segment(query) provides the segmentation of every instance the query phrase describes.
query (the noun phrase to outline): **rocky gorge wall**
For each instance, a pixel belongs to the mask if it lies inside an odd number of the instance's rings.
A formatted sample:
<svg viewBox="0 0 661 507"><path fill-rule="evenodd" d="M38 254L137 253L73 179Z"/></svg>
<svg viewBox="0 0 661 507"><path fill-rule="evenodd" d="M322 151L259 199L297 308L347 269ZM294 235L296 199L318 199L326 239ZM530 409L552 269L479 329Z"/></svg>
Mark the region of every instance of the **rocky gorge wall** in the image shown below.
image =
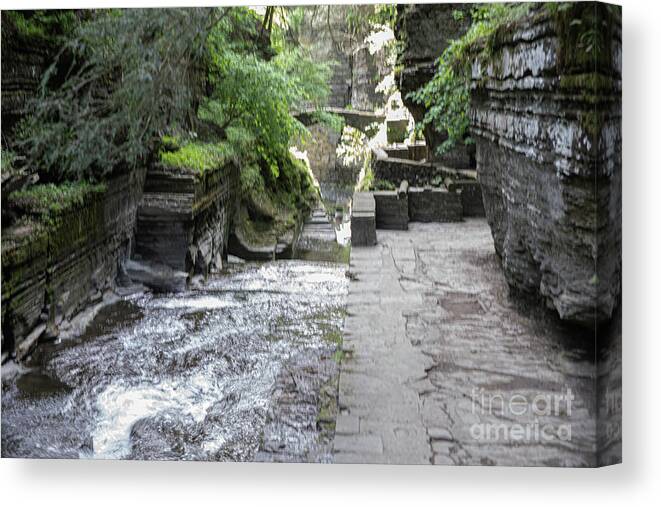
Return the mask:
<svg viewBox="0 0 661 507"><path fill-rule="evenodd" d="M568 11L556 12L546 7L536 7L522 19L498 33L490 56L476 58L472 66L471 132L476 141L477 169L487 216L508 283L514 289L539 296L565 320L592 327L610 318L619 301L621 280L621 12L618 7L592 3L576 3ZM593 29L598 33L593 52L585 51L585 34Z"/></svg>
<svg viewBox="0 0 661 507"><path fill-rule="evenodd" d="M11 16L16 14L4 11L2 15L2 46L3 56L1 64L2 104L3 146L18 122L24 114L28 101L35 96L44 71L48 68L58 49L55 39L43 37L27 36L19 29L16 22Z"/></svg>
<svg viewBox="0 0 661 507"><path fill-rule="evenodd" d="M184 289L192 274L206 275L221 269L227 246L230 226L238 198L238 171L234 165L229 165L200 175L153 168L148 172L144 169L110 179L102 192L90 192L80 201L65 209L49 222L37 225L21 222L2 230L2 345L3 361L13 353L20 360L26 357L40 341L55 339L63 331L68 331L74 318L82 311L110 297L119 284L142 283L154 289ZM146 268L133 259L165 265L167 270ZM182 277L174 276L181 271Z"/></svg>
<svg viewBox="0 0 661 507"><path fill-rule="evenodd" d="M147 174L144 195L138 210L136 242L136 257L145 260L162 264L187 275L200 274L204 276L222 269L222 259L226 254L230 225L237 206L239 177L236 166L230 164L202 173L154 166Z"/></svg>
<svg viewBox="0 0 661 507"><path fill-rule="evenodd" d="M374 8L369 5L319 5L307 8L298 33L299 42L310 49L315 60L331 62L331 75L329 80L330 94L326 105L336 108L345 108L350 105L355 110L373 111L384 105L385 97L382 92L376 92L375 88L390 71L386 62L386 51L382 48L372 54L364 40L368 32L356 33L350 21L356 9L366 14Z"/></svg>
<svg viewBox="0 0 661 507"><path fill-rule="evenodd" d="M130 256L134 232L136 212L142 193L145 171L139 170L129 174L116 177L107 182L105 191L87 195L84 200L65 210L51 222L41 226L17 225L2 231L2 348L3 360L12 352L20 359L26 356L41 339L54 339L69 326L72 318L86 307L100 302L114 286L122 262Z"/></svg>
<svg viewBox="0 0 661 507"><path fill-rule="evenodd" d="M452 40L458 38L466 32L470 25L470 11L473 4L460 4L444 3L442 4L402 4L397 6L397 20L394 32L399 45L395 78L400 90L404 104L418 124L424 117L427 110L423 106L415 103L407 96L422 87L433 78L435 71L435 62ZM453 168L462 169L474 166L471 147L458 146L440 157L435 150L447 138L447 134L440 133L429 127L423 132L429 149L429 154L433 160Z"/></svg>
<svg viewBox="0 0 661 507"><path fill-rule="evenodd" d="M363 44L354 51L352 57L351 96L350 104L354 109L362 111L373 111L383 107L386 99L385 93L376 90L377 86L391 70L386 61L386 50L382 48L372 53L368 44Z"/></svg>

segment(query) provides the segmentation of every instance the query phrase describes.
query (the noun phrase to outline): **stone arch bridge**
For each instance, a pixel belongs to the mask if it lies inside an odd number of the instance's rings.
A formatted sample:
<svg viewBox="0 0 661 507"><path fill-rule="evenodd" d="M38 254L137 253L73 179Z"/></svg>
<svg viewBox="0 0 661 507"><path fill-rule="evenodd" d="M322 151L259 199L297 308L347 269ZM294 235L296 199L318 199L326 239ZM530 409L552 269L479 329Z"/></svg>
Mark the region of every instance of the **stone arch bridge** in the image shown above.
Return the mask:
<svg viewBox="0 0 661 507"><path fill-rule="evenodd" d="M366 111L334 107L326 107L321 109L322 111L338 115L344 118L346 125L357 129L363 132L365 132L369 126L375 123L381 123L385 121L385 115L370 111ZM307 126L317 123L314 117L314 113L319 110L310 108L296 114L295 117L302 123Z"/></svg>

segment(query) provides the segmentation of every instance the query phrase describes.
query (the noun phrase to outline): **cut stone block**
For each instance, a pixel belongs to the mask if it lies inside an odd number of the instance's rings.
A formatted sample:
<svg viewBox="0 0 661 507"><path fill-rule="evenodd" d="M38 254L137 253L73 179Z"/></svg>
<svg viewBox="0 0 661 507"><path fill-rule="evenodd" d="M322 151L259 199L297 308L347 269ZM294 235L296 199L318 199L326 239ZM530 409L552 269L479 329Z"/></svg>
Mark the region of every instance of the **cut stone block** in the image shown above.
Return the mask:
<svg viewBox="0 0 661 507"><path fill-rule="evenodd" d="M351 236L352 246L372 246L376 244L376 209L374 197L371 193L365 192L356 192L353 197L351 223Z"/></svg>
<svg viewBox="0 0 661 507"><path fill-rule="evenodd" d="M449 192L445 189L435 188L411 188L409 191L409 217L410 221L424 222L454 222L461 221L463 216L463 208L461 198L461 192Z"/></svg>

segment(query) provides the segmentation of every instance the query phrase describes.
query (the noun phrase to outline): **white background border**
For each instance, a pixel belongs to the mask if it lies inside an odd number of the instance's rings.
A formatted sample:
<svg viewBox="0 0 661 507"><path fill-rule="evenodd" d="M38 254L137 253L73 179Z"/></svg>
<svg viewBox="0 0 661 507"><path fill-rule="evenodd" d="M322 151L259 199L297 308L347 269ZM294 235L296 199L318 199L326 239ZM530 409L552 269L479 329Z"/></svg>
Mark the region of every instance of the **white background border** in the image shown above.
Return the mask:
<svg viewBox="0 0 661 507"><path fill-rule="evenodd" d="M270 505L342 506L355 504L449 506L480 505L496 506L597 505L604 506L657 505L661 496L660 446L661 378L660 280L661 246L659 239L661 212L661 109L661 1L623 0L624 78L624 180L623 184L624 330L624 465L594 470L408 466L298 465L92 461L0 460L0 501L4 505L129 506L185 506L259 503ZM1 9L18 8L128 7L236 4L242 2L221 2L173 0L128 2L124 0L60 1L0 1ZM265 3L314 3L310 2L260 2Z"/></svg>

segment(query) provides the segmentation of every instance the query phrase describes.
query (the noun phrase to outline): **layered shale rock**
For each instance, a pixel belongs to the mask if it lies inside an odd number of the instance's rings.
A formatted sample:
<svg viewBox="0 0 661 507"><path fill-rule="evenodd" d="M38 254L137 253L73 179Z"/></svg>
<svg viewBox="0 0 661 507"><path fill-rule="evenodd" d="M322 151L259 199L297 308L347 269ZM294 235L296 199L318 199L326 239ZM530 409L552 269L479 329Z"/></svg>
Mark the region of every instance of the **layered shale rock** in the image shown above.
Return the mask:
<svg viewBox="0 0 661 507"><path fill-rule="evenodd" d="M2 46L3 50L2 67L2 115L3 133L11 132L24 113L26 105L29 99L35 96L41 77L49 64L57 49L54 45L40 38L32 37L22 37L9 13L2 12Z"/></svg>
<svg viewBox="0 0 661 507"><path fill-rule="evenodd" d="M312 57L318 61L331 62L331 75L328 83L330 90L327 106L338 108L350 106L358 110L371 111L383 106L385 99L384 94L375 90L376 86L390 71L386 62L386 51L382 48L372 53L364 40L369 34L367 27L358 28L352 21L358 12L362 16L366 16L373 12L373 5L325 5L305 8L300 25L297 30L298 42L311 49Z"/></svg>
<svg viewBox="0 0 661 507"><path fill-rule="evenodd" d="M56 338L61 328L66 328L73 317L90 305L99 303L114 286L123 261L129 257L134 233L136 212L142 193L145 171L137 170L130 174L116 177L107 182L103 191L89 192L78 201L43 223L27 220L2 230L2 343L3 361L9 353L15 353L19 359L27 355L40 339Z"/></svg>
<svg viewBox="0 0 661 507"><path fill-rule="evenodd" d="M346 18L348 6L332 5L334 6L319 6L306 10L303 21L300 26L299 41L303 44L311 48L313 58L319 61L332 61L331 74L329 81L330 93L328 100L328 106L342 108L351 103L352 61L352 45L346 38L347 25Z"/></svg>
<svg viewBox="0 0 661 507"><path fill-rule="evenodd" d="M508 283L513 289L541 296L563 319L591 326L609 319L618 303L621 285L621 18L619 7L588 3L578 3L562 9L536 7L524 17L496 33L489 56L476 57L472 66L471 132L476 141L478 177L482 187L486 213Z"/></svg>
<svg viewBox="0 0 661 507"><path fill-rule="evenodd" d="M414 103L408 96L422 87L433 78L435 71L435 62L447 47L450 41L463 35L470 26L470 18L471 4L443 4L397 5L397 22L395 28L395 36L399 44L396 72L396 79L405 105L418 123L425 117L426 109L422 105ZM469 168L472 164L470 149L461 145L442 156L436 155L436 149L447 138L447 134L439 133L429 126L424 133L430 154L434 159L448 166L456 168Z"/></svg>
<svg viewBox="0 0 661 507"><path fill-rule="evenodd" d="M40 11L47 14L35 18L36 11L24 10L26 11L2 11L2 70L1 74L2 94L2 116L3 148L12 141L16 125L25 114L29 101L35 97L44 71L53 63L62 43L60 36L68 30L66 23L75 19L74 11ZM53 80L58 81L57 74Z"/></svg>
<svg viewBox="0 0 661 507"><path fill-rule="evenodd" d="M222 268L222 259L226 254L231 219L236 210L238 191L238 170L232 163L228 165L201 173L189 170L180 170L158 166L151 168L147 175L143 198L138 211L136 242L136 258L163 266L187 275L200 274L205 276ZM156 276L147 284L157 289L162 289L161 276ZM146 273L162 273L164 269L144 269L142 276Z"/></svg>

